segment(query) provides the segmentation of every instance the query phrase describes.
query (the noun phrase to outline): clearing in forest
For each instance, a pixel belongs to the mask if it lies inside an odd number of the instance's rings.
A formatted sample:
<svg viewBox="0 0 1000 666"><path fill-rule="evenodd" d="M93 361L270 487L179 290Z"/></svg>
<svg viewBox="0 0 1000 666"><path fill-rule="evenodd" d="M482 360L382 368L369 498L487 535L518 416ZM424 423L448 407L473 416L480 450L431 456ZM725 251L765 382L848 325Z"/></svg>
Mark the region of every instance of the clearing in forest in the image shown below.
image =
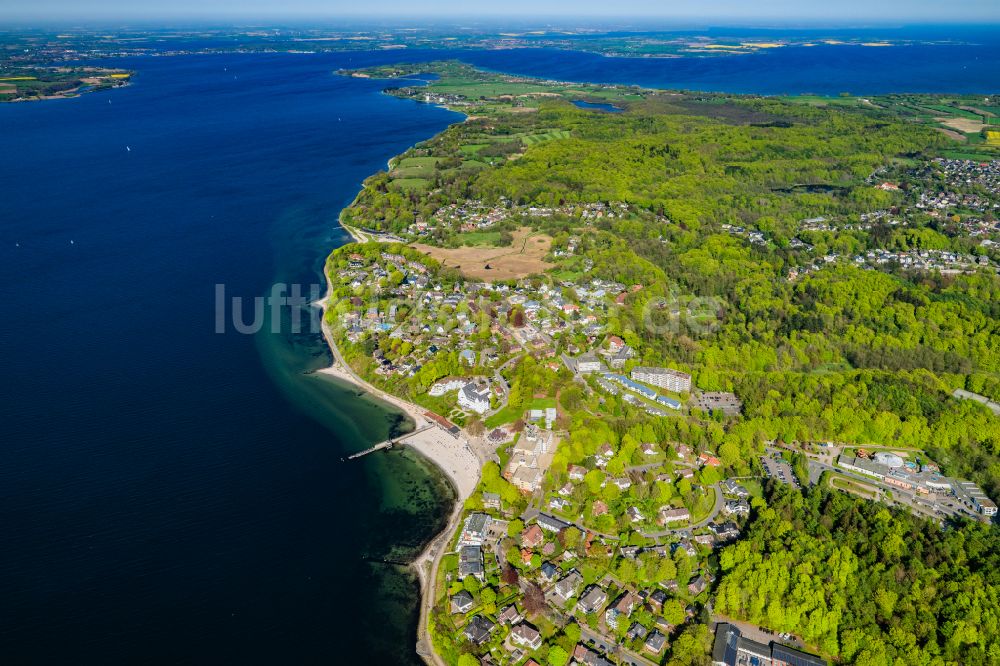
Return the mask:
<svg viewBox="0 0 1000 666"><path fill-rule="evenodd" d="M551 263L544 261L544 257L548 254L552 241L551 236L534 232L528 227L523 227L513 232L513 241L510 247L475 247L443 248L422 244L413 244L412 247L434 258L445 266L457 268L467 277L488 282L522 278L532 274L541 273L552 267Z"/></svg>

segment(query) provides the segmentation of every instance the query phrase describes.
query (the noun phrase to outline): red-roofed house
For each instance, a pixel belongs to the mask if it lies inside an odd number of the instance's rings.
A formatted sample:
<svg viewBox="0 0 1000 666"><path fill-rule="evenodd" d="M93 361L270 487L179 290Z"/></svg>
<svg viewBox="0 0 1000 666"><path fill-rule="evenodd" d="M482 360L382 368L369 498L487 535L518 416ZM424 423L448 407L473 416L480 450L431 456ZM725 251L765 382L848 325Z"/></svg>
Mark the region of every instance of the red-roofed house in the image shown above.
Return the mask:
<svg viewBox="0 0 1000 666"><path fill-rule="evenodd" d="M717 467L721 465L721 461L717 457L710 455L706 453L701 453L698 457L699 463L706 466Z"/></svg>
<svg viewBox="0 0 1000 666"><path fill-rule="evenodd" d="M521 534L521 545L527 548L532 548L536 547L544 541L544 535L541 529L537 524L534 524L523 530Z"/></svg>

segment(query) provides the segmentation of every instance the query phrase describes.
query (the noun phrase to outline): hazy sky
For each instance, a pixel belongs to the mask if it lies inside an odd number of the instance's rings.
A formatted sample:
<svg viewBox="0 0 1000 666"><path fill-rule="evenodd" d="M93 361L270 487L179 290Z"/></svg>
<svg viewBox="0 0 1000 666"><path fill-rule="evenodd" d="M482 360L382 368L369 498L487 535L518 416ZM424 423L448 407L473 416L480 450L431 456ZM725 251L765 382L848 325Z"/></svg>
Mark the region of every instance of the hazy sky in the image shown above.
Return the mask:
<svg viewBox="0 0 1000 666"><path fill-rule="evenodd" d="M1000 0L615 0L445 0L365 0L359 3L340 0L0 0L0 20L17 18L74 19L100 19L185 18L322 17L329 18L365 16L396 17L488 16L521 17L540 16L567 19L590 16L637 17L656 17L664 21L690 22L695 21L835 21L839 23L892 22L903 24L932 21L1000 22Z"/></svg>

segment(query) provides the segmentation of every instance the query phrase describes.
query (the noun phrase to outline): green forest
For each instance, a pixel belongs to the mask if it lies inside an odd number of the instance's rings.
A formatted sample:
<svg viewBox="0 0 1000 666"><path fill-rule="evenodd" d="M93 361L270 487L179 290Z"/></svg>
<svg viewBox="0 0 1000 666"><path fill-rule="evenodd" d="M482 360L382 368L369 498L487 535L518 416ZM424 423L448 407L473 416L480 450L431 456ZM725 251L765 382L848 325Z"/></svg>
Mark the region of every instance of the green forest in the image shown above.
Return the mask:
<svg viewBox="0 0 1000 666"><path fill-rule="evenodd" d="M775 485L766 501L756 500L756 516L744 538L720 552L719 561L723 572L716 596L716 611L784 631L796 632L831 655L860 666L948 664L982 665L1000 663L1000 542L992 528L976 525L946 530L928 522L832 491L815 489L804 495Z"/></svg>

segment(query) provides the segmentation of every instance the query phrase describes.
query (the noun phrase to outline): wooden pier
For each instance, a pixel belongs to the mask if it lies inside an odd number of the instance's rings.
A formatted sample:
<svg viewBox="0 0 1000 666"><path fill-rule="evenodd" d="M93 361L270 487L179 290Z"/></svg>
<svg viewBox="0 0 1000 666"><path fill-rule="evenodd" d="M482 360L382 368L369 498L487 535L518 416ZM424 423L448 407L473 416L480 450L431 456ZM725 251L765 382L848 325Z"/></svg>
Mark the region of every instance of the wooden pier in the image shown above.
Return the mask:
<svg viewBox="0 0 1000 666"><path fill-rule="evenodd" d="M394 445L403 443L406 439L435 426L434 424L427 424L415 430L400 437L384 441L349 456L345 460L354 460L378 451L383 450L391 449Z"/></svg>

